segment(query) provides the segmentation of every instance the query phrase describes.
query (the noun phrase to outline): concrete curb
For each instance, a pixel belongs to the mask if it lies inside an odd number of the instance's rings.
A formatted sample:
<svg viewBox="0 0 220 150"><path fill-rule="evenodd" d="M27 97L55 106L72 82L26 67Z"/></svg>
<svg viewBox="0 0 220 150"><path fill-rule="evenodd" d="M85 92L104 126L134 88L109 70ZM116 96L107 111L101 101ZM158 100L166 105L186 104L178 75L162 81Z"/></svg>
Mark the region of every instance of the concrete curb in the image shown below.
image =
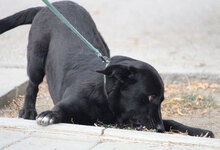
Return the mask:
<svg viewBox="0 0 220 150"><path fill-rule="evenodd" d="M195 148L212 149L220 149L220 139L213 139L197 137L193 137L173 134L166 134L146 132L134 131L118 129L105 129L101 127L86 126L82 125L66 124L61 123L44 127L37 125L35 121L26 120L20 119L4 118L0 118L0 130L5 130L13 132L21 131L26 134L27 132L46 136L50 134L55 134L54 138L61 136L59 135L65 136L63 135L82 137L99 138L102 143L109 142L136 143L156 145L160 146L162 145L191 147L191 149ZM31 134L27 137L27 138L31 138Z"/></svg>
<svg viewBox="0 0 220 150"><path fill-rule="evenodd" d="M214 74L192 73L160 73L160 74L162 78L165 83L185 83L197 80L203 80L209 82L217 83L220 84L220 74Z"/></svg>
<svg viewBox="0 0 220 150"><path fill-rule="evenodd" d="M34 120L29 120L13 118L0 118L0 128L11 128L21 130L31 131L44 132L48 132L61 134L72 135L85 134L95 136L101 136L103 133L104 128L100 127L88 126L83 125L67 124L63 123L50 125L51 126L43 126L37 125L36 121Z"/></svg>
<svg viewBox="0 0 220 150"><path fill-rule="evenodd" d="M11 103L13 99L17 98L19 95L23 95L25 93L26 89L26 88L28 81L26 81L20 84L21 85L16 86L5 94L4 93L1 97L0 95L0 108L4 107Z"/></svg>
<svg viewBox="0 0 220 150"><path fill-rule="evenodd" d="M134 131L118 129L113 129L109 128L104 131L104 136L103 138L108 140L112 139L113 140L123 141L123 140L139 142L144 143L151 142L156 143L160 142L161 143L173 143L187 145L192 145L203 146L220 148L220 139L211 139L199 137L186 136L177 134L170 134L160 133L148 132Z"/></svg>

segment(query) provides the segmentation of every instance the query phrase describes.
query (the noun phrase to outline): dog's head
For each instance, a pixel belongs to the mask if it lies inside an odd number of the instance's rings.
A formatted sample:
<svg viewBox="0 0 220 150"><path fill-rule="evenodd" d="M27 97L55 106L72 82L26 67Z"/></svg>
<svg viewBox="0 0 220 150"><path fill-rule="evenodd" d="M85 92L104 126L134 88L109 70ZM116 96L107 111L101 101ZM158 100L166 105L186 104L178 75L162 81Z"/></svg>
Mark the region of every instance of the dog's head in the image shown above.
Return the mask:
<svg viewBox="0 0 220 150"><path fill-rule="evenodd" d="M97 71L106 75L106 92L108 99L109 107L114 114L117 118L117 121L121 124L127 124L133 127L145 128L150 129L156 129L159 131L164 131L164 126L162 120L160 107L162 102L164 98L164 87L163 82L157 71L150 65L146 63L126 57L116 56L111 59L111 63L105 70Z"/></svg>

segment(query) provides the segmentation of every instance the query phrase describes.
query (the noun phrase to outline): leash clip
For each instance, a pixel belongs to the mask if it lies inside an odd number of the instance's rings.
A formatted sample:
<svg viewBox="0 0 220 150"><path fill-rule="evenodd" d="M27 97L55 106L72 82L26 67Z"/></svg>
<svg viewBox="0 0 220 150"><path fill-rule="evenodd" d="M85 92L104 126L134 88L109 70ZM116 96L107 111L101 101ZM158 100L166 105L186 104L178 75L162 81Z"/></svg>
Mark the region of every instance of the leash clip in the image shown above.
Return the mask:
<svg viewBox="0 0 220 150"><path fill-rule="evenodd" d="M98 57L101 58L102 62L106 63L107 66L110 62L110 59L106 56L104 56L100 53L98 53Z"/></svg>

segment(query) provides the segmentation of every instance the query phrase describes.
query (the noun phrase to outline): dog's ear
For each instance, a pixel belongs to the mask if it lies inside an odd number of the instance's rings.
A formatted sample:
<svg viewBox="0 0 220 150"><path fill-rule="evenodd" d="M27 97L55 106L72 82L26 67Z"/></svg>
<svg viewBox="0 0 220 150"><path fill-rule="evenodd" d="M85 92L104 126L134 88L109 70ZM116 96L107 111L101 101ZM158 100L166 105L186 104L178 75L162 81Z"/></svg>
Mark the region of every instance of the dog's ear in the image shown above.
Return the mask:
<svg viewBox="0 0 220 150"><path fill-rule="evenodd" d="M131 66L127 67L129 66L119 65L110 65L110 66L105 69L106 70L100 70L96 72L101 73L102 73L106 75L108 77L112 77L122 82L123 82L128 79L134 79L134 77L136 70L134 67Z"/></svg>

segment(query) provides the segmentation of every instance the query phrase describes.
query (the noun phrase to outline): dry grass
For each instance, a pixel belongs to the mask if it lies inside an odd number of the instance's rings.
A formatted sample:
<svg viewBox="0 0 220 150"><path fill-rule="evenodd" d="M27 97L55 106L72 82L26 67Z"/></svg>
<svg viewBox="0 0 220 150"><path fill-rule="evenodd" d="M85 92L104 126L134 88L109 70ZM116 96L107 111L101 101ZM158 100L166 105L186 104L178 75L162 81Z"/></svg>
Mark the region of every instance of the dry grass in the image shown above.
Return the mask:
<svg viewBox="0 0 220 150"><path fill-rule="evenodd" d="M194 114L198 115L202 115L215 108L214 101L213 103L212 93L216 91L216 90L220 88L219 84L212 83L208 83L203 81L198 81L194 82L191 82L183 84L175 85L166 84L165 87L165 96L166 98L162 104L162 112L163 116L167 117L178 116L185 116Z"/></svg>
<svg viewBox="0 0 220 150"><path fill-rule="evenodd" d="M211 93L215 91L220 88L219 84L212 83L208 83L203 81L195 81L197 82L193 82L175 85L169 84L165 84L165 96L166 98L162 104L162 112L163 116L167 117L178 116L185 116L194 114L201 115L202 115L213 109L214 109L214 102L213 102ZM38 93L37 102L37 108L38 112L41 111L51 109L53 106L52 101L49 95L47 87L46 80L44 83L40 85L40 92ZM12 103L5 108L0 110L0 116L9 117L17 117L17 113L22 107L24 99L23 95L12 101ZM204 95L205 91L207 94L207 91L209 91L209 95L205 94Z"/></svg>
<svg viewBox="0 0 220 150"><path fill-rule="evenodd" d="M38 113L46 110L50 110L53 106L53 103L51 99L49 94L47 84L45 80L39 87L40 90L37 97L36 108ZM18 118L18 113L21 108L22 108L24 100L24 95L19 95L18 98L12 100L12 102L7 106L1 109L0 110L0 117Z"/></svg>

